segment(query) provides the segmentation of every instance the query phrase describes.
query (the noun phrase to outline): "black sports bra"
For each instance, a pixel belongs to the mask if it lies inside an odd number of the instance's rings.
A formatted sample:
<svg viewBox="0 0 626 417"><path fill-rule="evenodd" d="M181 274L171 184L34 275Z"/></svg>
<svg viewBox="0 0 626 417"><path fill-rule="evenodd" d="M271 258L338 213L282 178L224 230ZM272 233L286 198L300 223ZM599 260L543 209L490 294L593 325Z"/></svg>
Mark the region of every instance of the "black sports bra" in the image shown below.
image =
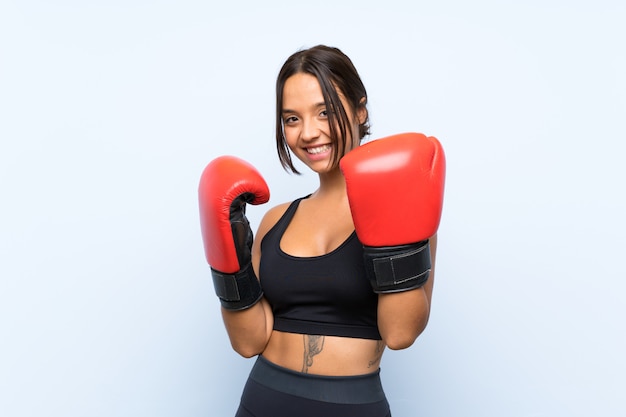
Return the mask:
<svg viewBox="0 0 626 417"><path fill-rule="evenodd" d="M291 221L303 197L292 202L281 218L264 237L261 243L260 280L266 298L271 305L274 316L274 329L292 333L337 336L382 340L377 325L377 312L378 296L373 292L369 282L365 276L362 245L354 232L336 249L327 254L313 257L296 257L283 252L280 247L280 240Z"/></svg>

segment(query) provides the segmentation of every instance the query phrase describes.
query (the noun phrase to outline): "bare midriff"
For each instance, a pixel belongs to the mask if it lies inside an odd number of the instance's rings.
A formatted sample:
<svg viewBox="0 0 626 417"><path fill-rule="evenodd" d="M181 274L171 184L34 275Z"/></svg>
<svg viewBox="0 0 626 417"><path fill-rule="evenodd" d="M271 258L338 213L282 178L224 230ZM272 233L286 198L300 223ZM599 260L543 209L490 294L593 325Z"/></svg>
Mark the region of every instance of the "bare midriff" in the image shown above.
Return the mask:
<svg viewBox="0 0 626 417"><path fill-rule="evenodd" d="M379 367L384 347L383 341L375 340L330 336L306 335L282 332L274 330L262 355L268 360L278 365L295 371L321 375L336 376L361 375L375 372Z"/></svg>

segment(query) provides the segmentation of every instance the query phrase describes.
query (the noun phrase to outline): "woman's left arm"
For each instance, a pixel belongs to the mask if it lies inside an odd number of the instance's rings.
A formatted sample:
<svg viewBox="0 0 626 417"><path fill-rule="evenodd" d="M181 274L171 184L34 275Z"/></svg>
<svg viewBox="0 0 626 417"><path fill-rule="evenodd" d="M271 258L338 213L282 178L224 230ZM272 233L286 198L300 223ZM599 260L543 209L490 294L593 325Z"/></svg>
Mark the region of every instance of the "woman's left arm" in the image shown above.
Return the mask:
<svg viewBox="0 0 626 417"><path fill-rule="evenodd" d="M412 345L417 338L425 329L429 318L434 280L437 243L436 233L430 240L431 262L431 269L428 280L422 287L408 291L393 293L380 294L378 306L378 327L384 342L389 348L395 350L404 349Z"/></svg>

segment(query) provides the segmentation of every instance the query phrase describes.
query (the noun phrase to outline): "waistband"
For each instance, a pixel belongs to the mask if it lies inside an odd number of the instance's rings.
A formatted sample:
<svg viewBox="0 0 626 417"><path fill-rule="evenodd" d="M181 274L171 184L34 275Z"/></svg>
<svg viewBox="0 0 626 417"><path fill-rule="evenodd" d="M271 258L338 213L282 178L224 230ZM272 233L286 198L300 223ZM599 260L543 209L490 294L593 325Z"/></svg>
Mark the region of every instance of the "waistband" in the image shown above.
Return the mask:
<svg viewBox="0 0 626 417"><path fill-rule="evenodd" d="M372 373L353 376L330 376L302 373L279 366L259 355L250 373L250 379L271 389L288 394L319 401L347 404L367 404L386 400L380 377L380 369Z"/></svg>

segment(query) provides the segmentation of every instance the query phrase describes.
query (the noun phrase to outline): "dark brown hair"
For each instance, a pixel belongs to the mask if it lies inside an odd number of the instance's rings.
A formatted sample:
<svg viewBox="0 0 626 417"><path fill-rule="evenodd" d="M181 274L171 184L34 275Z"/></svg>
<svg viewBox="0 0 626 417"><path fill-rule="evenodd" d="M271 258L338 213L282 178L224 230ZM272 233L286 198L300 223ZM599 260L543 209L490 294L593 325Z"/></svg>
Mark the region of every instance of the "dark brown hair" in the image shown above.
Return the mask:
<svg viewBox="0 0 626 417"><path fill-rule="evenodd" d="M333 156L333 164L337 165L344 153L338 149L345 149L338 146L339 137L346 141L351 133L350 126L351 122L339 96L340 92L351 108L352 114L357 115L357 110L362 107L366 109L367 101L367 95L366 90L358 73L349 57L337 48L323 45L319 45L295 53L288 58L279 72L276 83L276 142L279 159L284 169L299 174L295 167L284 135L282 115L284 85L287 79L296 73L305 73L315 76L320 85L325 103L328 109L328 117L331 140L334 148L338 150ZM367 113L364 122L359 125L359 141L369 134L369 119Z"/></svg>

